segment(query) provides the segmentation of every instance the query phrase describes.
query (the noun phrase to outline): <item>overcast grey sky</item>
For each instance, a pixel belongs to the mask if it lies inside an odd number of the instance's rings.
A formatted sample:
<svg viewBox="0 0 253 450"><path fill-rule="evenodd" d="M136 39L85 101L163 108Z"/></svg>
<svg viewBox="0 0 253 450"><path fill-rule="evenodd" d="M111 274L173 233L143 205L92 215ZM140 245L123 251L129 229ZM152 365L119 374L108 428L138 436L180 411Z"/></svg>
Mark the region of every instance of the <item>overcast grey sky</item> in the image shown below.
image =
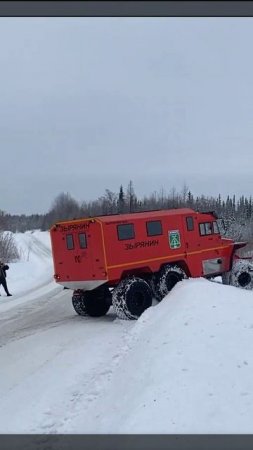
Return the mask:
<svg viewBox="0 0 253 450"><path fill-rule="evenodd" d="M141 196L163 188L167 193L174 186L179 192L185 182L194 195L253 195L253 60L252 56L253 34L253 18L48 18L0 18L0 94L1 196L0 209L10 213L42 213L48 211L55 197L61 192L68 192L78 201L94 199L103 194L106 188L118 192L121 182L125 188L131 178L136 194Z"/></svg>

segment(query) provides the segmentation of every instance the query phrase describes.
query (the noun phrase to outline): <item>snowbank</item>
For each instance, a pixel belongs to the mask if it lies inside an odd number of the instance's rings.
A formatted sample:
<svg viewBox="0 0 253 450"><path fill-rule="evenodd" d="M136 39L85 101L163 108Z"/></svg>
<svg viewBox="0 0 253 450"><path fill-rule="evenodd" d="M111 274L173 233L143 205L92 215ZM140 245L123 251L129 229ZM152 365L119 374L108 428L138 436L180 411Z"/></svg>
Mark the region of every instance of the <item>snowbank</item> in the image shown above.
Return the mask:
<svg viewBox="0 0 253 450"><path fill-rule="evenodd" d="M150 308L136 321L120 321L111 310L107 316L98 319L78 317L71 306L71 293L57 286L53 279L53 268L49 233L36 231L14 234L21 256L21 262L11 264L8 273L8 284L13 297L0 296L1 328L2 343L0 349L2 364L0 382L0 397L3 413L1 417L1 432L76 433L253 433L253 399L253 352L253 292L201 279L181 281L162 302Z"/></svg>
<svg viewBox="0 0 253 450"><path fill-rule="evenodd" d="M253 341L253 293L201 279L184 281L178 284L168 296L157 306L149 308L136 323L129 335L128 349L114 374L110 384L99 404L96 403L85 419L80 417L74 428L78 432L84 427L86 432L117 433L252 433L253 401L253 379L252 375L253 361L252 347ZM94 422L95 410L98 419Z"/></svg>

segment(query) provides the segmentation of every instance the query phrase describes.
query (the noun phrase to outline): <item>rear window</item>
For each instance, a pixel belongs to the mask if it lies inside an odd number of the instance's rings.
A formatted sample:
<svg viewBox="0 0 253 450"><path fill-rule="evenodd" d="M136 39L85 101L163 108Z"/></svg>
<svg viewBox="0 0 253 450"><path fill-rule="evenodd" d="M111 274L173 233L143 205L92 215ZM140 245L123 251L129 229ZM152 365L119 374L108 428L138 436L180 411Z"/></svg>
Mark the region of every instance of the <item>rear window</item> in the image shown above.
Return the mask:
<svg viewBox="0 0 253 450"><path fill-rule="evenodd" d="M74 245L73 236L72 234L68 234L67 233L66 238L67 249L70 250L74 249Z"/></svg>
<svg viewBox="0 0 253 450"><path fill-rule="evenodd" d="M163 233L162 230L162 226L161 221L148 221L150 222L146 222L147 231L147 235L150 236L161 235Z"/></svg>
<svg viewBox="0 0 253 450"><path fill-rule="evenodd" d="M132 224L123 224L117 226L118 238L120 240L134 239L135 235L134 230L134 225Z"/></svg>
<svg viewBox="0 0 253 450"><path fill-rule="evenodd" d="M86 234L84 233L80 233L79 236L79 245L81 249L83 249L87 248L87 243Z"/></svg>

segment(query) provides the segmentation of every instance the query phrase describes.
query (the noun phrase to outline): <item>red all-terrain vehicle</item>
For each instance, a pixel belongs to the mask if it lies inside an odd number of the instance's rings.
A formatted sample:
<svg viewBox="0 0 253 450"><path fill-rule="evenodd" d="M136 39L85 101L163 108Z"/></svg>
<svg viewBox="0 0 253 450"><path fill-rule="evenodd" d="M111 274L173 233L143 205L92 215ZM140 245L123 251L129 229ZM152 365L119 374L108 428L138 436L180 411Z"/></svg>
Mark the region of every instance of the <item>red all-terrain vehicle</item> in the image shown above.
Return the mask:
<svg viewBox="0 0 253 450"><path fill-rule="evenodd" d="M246 245L246 242L234 242L233 240L221 237L216 216L213 212L201 213L187 208L112 215L58 222L50 230L56 282L74 291L72 299L75 311L80 315L89 315L95 317L105 315L112 304L118 317L125 319L137 319L152 303L153 296L159 301L181 280L190 277L199 277L212 278L221 275L224 283L248 289L253 288L252 265L247 259L241 259L235 254L236 250Z"/></svg>

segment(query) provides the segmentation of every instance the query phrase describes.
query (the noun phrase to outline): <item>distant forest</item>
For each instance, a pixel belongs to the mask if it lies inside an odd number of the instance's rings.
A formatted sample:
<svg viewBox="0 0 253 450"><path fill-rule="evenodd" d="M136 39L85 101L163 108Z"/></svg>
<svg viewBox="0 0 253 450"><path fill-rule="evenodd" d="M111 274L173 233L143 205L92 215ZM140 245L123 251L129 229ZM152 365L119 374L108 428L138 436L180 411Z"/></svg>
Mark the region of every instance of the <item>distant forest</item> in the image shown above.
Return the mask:
<svg viewBox="0 0 253 450"><path fill-rule="evenodd" d="M49 230L52 225L57 221L85 217L132 212L137 212L145 210L166 209L188 207L198 211L215 211L220 218L223 219L223 235L237 239L245 239L249 241L253 241L253 202L251 196L249 198L242 196L237 200L234 194L232 197L228 196L224 199L220 194L217 198L213 197L207 197L203 195L194 197L189 188L185 184L179 193L174 187L167 193L162 189L158 192L154 192L148 196L140 198L136 195L132 181L131 180L125 190L121 185L118 192L116 192L106 189L104 194L96 200L78 202L68 193L61 192L52 203L52 206L46 214L18 215L12 215L0 210L0 230L4 231L21 232L34 229Z"/></svg>

